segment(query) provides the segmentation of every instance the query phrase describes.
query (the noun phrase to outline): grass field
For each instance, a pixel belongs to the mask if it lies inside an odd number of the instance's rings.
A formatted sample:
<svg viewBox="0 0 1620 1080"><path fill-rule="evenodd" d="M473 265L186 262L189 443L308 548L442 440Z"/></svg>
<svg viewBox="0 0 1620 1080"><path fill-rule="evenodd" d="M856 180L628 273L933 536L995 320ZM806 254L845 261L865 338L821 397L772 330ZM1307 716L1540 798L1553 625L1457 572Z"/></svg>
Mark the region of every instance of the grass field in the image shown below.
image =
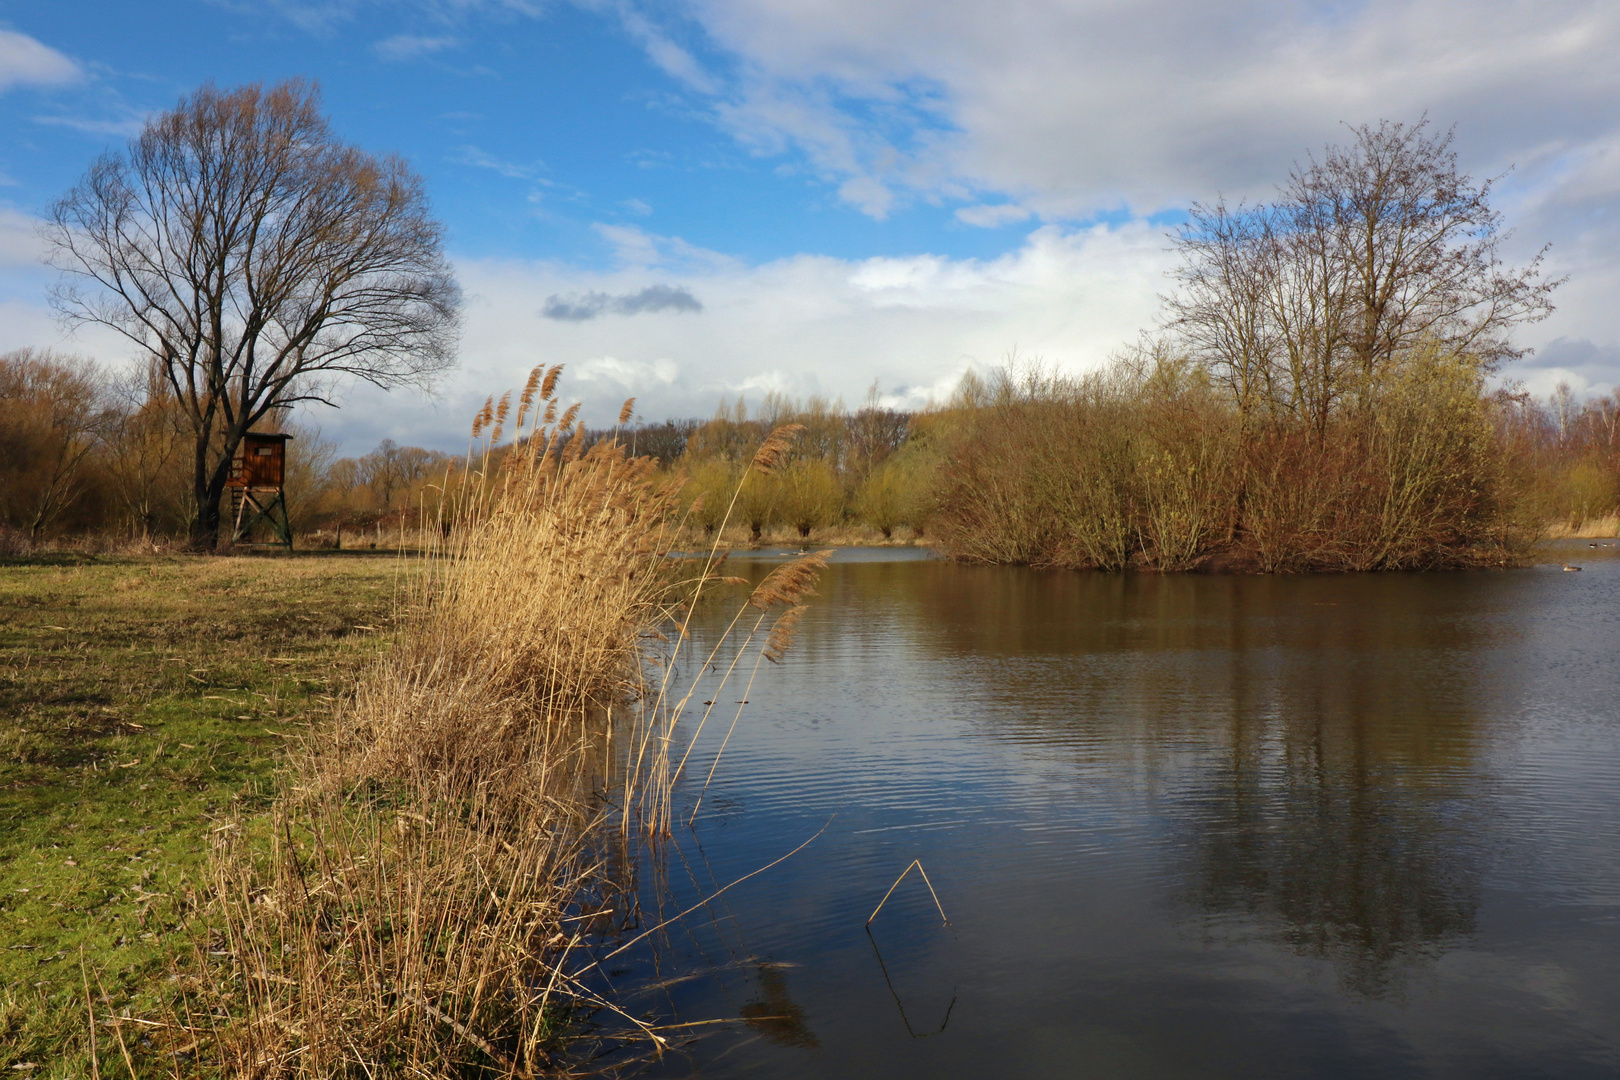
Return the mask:
<svg viewBox="0 0 1620 1080"><path fill-rule="evenodd" d="M0 1066L8 1075L79 1077L91 1075L89 1012L94 1009L101 1076L128 1075L118 1038L133 1045L152 1029L115 1018L162 1016L171 960L193 949L185 923L220 815L269 798L284 741L326 714L334 696L352 685L357 666L387 640L394 617L398 560L381 552L237 558L48 556L0 562Z"/></svg>

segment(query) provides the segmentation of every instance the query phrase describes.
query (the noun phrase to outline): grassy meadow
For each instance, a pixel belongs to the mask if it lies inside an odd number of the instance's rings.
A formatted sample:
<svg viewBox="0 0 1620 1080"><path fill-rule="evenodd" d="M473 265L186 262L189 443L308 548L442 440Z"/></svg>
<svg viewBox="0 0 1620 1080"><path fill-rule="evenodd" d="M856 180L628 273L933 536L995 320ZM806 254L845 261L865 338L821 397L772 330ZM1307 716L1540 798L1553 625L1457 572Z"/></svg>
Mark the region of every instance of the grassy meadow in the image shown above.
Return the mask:
<svg viewBox="0 0 1620 1080"><path fill-rule="evenodd" d="M282 558L115 557L43 556L0 563L0 925L6 926L0 964L0 1068L42 1078L91 1076L87 1007L95 1008L101 1069L110 1076L120 1034L137 1054L157 1030L137 1023L109 1026L111 1017L160 1017L167 1011L171 968L194 950L186 922L204 886L211 833L231 815L269 800L287 740L329 714L333 700L389 637L401 563L392 557L349 554Z"/></svg>

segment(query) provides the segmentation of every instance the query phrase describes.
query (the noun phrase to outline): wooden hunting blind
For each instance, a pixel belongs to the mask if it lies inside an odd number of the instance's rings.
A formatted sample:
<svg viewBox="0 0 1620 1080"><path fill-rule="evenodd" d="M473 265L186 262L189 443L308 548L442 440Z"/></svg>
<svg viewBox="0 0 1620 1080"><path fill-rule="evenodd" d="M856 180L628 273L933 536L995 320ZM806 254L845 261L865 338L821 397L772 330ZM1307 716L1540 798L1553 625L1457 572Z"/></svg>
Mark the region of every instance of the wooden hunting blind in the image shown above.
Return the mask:
<svg viewBox="0 0 1620 1080"><path fill-rule="evenodd" d="M277 544L292 549L292 535L284 491L286 444L293 436L287 434L250 432L244 435L237 451L228 485L231 492L232 543L242 545L261 543ZM267 528L275 539L255 541L253 537L261 524Z"/></svg>

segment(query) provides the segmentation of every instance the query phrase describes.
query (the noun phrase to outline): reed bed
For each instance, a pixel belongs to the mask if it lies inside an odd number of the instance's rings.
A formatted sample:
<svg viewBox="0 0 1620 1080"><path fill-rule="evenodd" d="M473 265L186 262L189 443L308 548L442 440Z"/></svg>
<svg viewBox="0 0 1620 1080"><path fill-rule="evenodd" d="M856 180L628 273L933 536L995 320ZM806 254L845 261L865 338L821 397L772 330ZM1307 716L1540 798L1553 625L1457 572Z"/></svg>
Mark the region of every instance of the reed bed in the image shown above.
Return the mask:
<svg viewBox="0 0 1620 1080"><path fill-rule="evenodd" d="M268 814L227 823L216 835L212 938L198 965L215 989L198 995L204 1016L184 1019L188 1030L209 1029L224 1072L240 1077L524 1077L555 1074L584 1053L577 1041L640 1036L654 1052L664 1045L653 1025L618 1011L589 955L589 942L635 926L635 842L669 832L673 789L685 760L671 761L693 688L677 681L672 663L705 590L719 583L720 550L696 561L673 559L680 483L610 440L585 449L576 406L557 416L555 369L535 372L517 403L514 445L499 447L511 397L487 404L474 428L483 465L450 480L441 509L417 531L434 543L410 585L402 637L365 675L332 724L293 754L283 791ZM740 654L778 659L820 562L805 560L739 607ZM769 440L758 464L771 467Z"/></svg>
<svg viewBox="0 0 1620 1080"><path fill-rule="evenodd" d="M1614 538L1620 535L1620 512L1610 514L1555 522L1547 528L1548 539L1577 539Z"/></svg>

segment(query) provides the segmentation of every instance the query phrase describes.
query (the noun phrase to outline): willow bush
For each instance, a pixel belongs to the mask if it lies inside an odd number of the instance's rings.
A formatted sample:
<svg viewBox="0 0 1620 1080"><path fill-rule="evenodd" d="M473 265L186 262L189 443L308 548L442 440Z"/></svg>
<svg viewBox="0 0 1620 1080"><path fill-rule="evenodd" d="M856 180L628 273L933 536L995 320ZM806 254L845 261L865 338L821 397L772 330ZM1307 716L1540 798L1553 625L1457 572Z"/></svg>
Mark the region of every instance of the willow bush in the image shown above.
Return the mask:
<svg viewBox="0 0 1620 1080"><path fill-rule="evenodd" d="M1129 355L1101 373L1076 378L1010 369L964 382L946 415L934 532L946 553L964 561L1111 570L1224 568L1276 571L1405 569L1499 564L1520 558L1537 534L1524 502L1525 467L1471 358L1432 347L1418 348L1362 386L1346 388L1341 407L1325 425L1281 414L1243 415L1201 368L1157 346Z"/></svg>

